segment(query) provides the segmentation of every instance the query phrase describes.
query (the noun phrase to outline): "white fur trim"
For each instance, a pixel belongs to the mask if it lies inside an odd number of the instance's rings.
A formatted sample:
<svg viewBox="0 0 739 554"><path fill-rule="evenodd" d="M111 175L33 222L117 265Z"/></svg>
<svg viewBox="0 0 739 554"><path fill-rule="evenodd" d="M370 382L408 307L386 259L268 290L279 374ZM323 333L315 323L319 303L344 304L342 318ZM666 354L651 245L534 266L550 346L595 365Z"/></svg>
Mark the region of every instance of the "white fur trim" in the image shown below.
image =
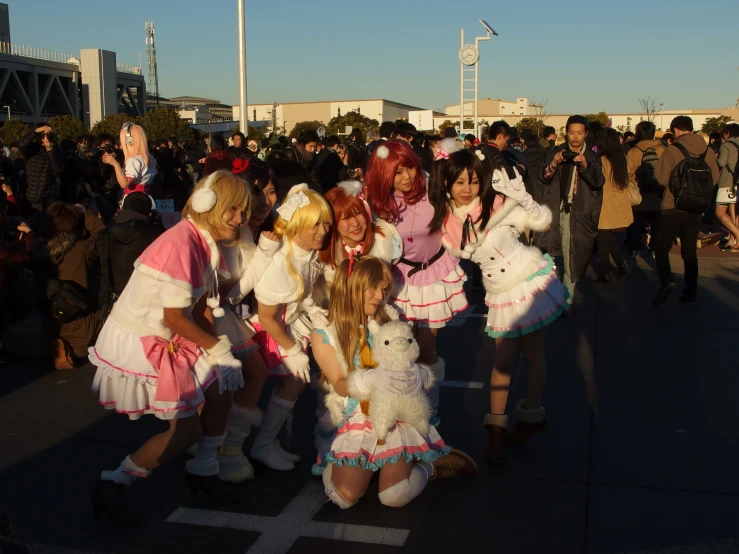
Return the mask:
<svg viewBox="0 0 739 554"><path fill-rule="evenodd" d="M362 183L355 180L341 181L337 186L343 189L348 195L352 196L356 196L362 193Z"/></svg>
<svg viewBox="0 0 739 554"><path fill-rule="evenodd" d="M218 342L215 346L205 351L214 358L218 358L227 354L231 353L231 343L226 335L221 335Z"/></svg>
<svg viewBox="0 0 739 554"><path fill-rule="evenodd" d="M394 225L384 220L377 218L372 222L382 231L382 235L375 233L372 247L367 254L389 263L395 263L399 257L395 259L392 258L393 250L393 236L400 236ZM402 239L400 242L402 249Z"/></svg>
<svg viewBox="0 0 739 554"><path fill-rule="evenodd" d="M546 419L546 412L544 407L540 406L533 410L528 410L524 408L526 399L521 399L515 404L514 414L518 420L527 423L536 424L540 423Z"/></svg>
<svg viewBox="0 0 739 554"><path fill-rule="evenodd" d="M370 319L368 323L368 329L373 335L377 333L379 331L380 327L380 326L374 319Z"/></svg>
<svg viewBox="0 0 739 554"><path fill-rule="evenodd" d="M493 426L503 427L501 428L507 429L509 424L508 417L509 416L503 415L486 414L484 420L484 427Z"/></svg>
<svg viewBox="0 0 739 554"><path fill-rule="evenodd" d="M381 159L387 159L389 155L389 149L384 145L382 145L377 148L376 152L376 156Z"/></svg>
<svg viewBox="0 0 739 554"><path fill-rule="evenodd" d="M551 224L552 220L552 213L550 208L545 205L539 205L540 214L540 218L533 218L529 216L528 221L528 228L534 231L541 231L547 228Z"/></svg>
<svg viewBox="0 0 739 554"><path fill-rule="evenodd" d="M346 378L347 380L347 389L350 395L359 400L365 400L369 399L372 391L361 388L358 382L361 378L362 375L366 370L357 369L356 371L350 372Z"/></svg>
<svg viewBox="0 0 739 554"><path fill-rule="evenodd" d="M217 196L215 192L209 188L201 188L193 193L191 205L196 213L206 213L213 209L217 201Z"/></svg>

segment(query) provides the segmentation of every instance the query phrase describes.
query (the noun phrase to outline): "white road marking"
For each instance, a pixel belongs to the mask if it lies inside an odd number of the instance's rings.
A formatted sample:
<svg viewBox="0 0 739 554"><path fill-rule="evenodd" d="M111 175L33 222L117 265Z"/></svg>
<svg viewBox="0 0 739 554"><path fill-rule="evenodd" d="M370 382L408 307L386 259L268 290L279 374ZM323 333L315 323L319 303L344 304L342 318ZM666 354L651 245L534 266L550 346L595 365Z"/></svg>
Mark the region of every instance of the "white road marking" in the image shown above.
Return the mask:
<svg viewBox="0 0 739 554"><path fill-rule="evenodd" d="M483 382L465 381L449 381L445 380L441 382L440 386L444 387L455 388L481 389L483 388L484 384Z"/></svg>
<svg viewBox="0 0 739 554"><path fill-rule="evenodd" d="M256 542L247 550L247 554L285 554L299 537L310 537L394 546L403 546L409 536L410 530L390 528L312 521L313 517L327 501L323 485L317 482L310 482L305 484L300 492L277 517L271 517L179 507L166 521L219 528L229 528L262 533Z"/></svg>

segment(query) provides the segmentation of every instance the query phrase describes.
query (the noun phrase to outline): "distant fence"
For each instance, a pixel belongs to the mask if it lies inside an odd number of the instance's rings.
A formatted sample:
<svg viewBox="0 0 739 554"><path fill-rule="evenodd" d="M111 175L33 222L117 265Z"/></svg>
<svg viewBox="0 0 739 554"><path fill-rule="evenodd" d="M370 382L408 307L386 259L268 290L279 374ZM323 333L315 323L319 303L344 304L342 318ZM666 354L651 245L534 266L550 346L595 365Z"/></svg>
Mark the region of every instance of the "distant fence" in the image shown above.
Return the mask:
<svg viewBox="0 0 739 554"><path fill-rule="evenodd" d="M118 62L117 65L117 71L131 74L142 75L142 71L140 67L135 65Z"/></svg>
<svg viewBox="0 0 739 554"><path fill-rule="evenodd" d="M77 65L80 64L73 54L26 46L4 42L0 42L0 54L14 55L67 64Z"/></svg>

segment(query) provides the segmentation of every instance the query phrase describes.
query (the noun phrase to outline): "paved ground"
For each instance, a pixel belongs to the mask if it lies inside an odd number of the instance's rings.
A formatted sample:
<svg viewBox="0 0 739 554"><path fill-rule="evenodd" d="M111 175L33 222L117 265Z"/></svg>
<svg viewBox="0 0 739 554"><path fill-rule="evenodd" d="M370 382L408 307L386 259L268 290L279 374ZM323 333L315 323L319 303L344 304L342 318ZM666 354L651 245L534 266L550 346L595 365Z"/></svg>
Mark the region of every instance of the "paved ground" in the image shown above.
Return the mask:
<svg viewBox="0 0 739 554"><path fill-rule="evenodd" d="M470 453L481 463L478 480L434 482L407 508L390 511L379 504L375 484L358 506L343 512L323 502L320 484L310 474L314 400L305 396L296 410L292 448L304 456L296 472L284 474L266 471L244 488L242 504L226 512L188 494L183 482L184 456L132 489L132 503L143 507L149 522L140 530L120 530L92 519L88 496L100 469L113 466L163 424L152 419L133 422L100 409L89 391L93 368L53 374L44 359L27 357L4 369L0 392L0 501L11 512L19 537L36 552L161 553L319 553L343 547L355 554L404 552L595 553L718 553L739 552L739 443L737 436L739 382L734 355L739 321L739 255L701 256L700 306L679 306L676 296L659 312L649 305L657 283L652 260L639 259L627 281L600 287L586 281L579 293L576 316L553 324L548 341L550 377L545 398L550 421L546 434L509 453L507 465L491 469L482 462L486 435L481 423L488 404L486 388L444 388L442 395L440 432L447 442ZM475 308L461 323L442 332L440 350L447 361L447 380L486 384L494 355L493 341L482 337L483 319L474 317ZM518 378L509 405L522 396L522 380ZM480 305L480 295L472 294L471 303ZM675 268L683 272L679 258L673 258Z"/></svg>

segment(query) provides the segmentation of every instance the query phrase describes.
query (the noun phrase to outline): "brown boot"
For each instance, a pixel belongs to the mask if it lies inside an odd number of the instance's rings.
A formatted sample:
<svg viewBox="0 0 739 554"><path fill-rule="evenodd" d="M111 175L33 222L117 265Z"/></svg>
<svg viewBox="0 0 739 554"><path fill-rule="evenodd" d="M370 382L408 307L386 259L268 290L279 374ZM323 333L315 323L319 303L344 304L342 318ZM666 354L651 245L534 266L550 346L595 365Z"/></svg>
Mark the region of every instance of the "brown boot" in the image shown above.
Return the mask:
<svg viewBox="0 0 739 554"><path fill-rule="evenodd" d="M433 480L454 477L461 477L472 478L477 476L477 466L473 459L468 455L454 448L449 454L436 460L432 465L433 469L433 473L430 479Z"/></svg>
<svg viewBox="0 0 739 554"><path fill-rule="evenodd" d="M72 356L72 349L68 342L63 339L58 338L53 340L52 345L52 351L55 370L63 370L72 369L75 367Z"/></svg>
<svg viewBox="0 0 739 554"><path fill-rule="evenodd" d="M530 439L535 433L543 433L546 428L546 412L543 406L530 410L524 408L526 399L517 401L514 413L518 421L511 432L506 433L503 438L504 443L515 444L524 442Z"/></svg>
<svg viewBox="0 0 739 554"><path fill-rule="evenodd" d="M488 445L486 451L486 461L490 464L498 465L504 463L504 456L502 439L507 432L508 424L508 417L505 415L486 414L485 419L485 427L489 433Z"/></svg>

